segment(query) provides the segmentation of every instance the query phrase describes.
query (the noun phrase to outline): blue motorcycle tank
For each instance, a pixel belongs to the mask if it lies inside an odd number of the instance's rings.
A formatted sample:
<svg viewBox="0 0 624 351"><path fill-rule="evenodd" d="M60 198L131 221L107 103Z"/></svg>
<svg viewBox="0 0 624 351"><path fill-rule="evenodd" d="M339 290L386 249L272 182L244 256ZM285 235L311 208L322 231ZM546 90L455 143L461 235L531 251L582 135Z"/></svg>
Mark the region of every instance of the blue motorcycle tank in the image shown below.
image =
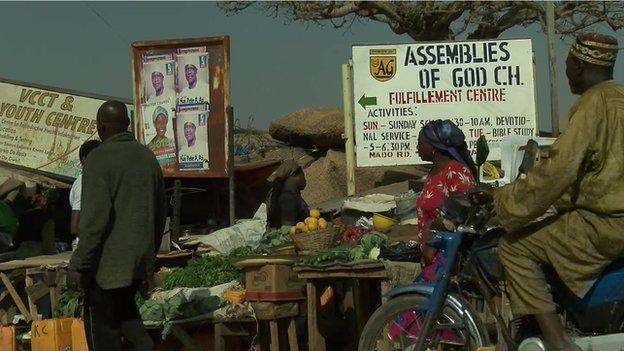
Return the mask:
<svg viewBox="0 0 624 351"><path fill-rule="evenodd" d="M619 332L624 316L624 260L619 260L607 267L586 295L581 299L575 296L561 299L562 307L567 311L579 330L586 333L594 333Z"/></svg>
<svg viewBox="0 0 624 351"><path fill-rule="evenodd" d="M624 260L620 260L607 267L603 273L598 279L587 294L582 299L578 299L567 308L570 310L587 309L615 301L624 300Z"/></svg>

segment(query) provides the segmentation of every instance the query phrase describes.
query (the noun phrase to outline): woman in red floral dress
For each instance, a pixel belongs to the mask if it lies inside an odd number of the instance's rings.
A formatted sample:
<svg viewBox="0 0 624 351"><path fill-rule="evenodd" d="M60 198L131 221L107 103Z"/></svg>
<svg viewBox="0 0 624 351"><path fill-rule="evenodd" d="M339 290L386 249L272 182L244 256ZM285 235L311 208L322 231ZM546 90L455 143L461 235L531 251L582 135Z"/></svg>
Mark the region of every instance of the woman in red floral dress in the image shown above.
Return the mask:
<svg viewBox="0 0 624 351"><path fill-rule="evenodd" d="M467 191L474 186L477 173L475 164L469 153L463 132L449 120L435 120L426 124L420 132L417 147L420 158L433 163L424 185L416 201L418 240L423 254L424 262L420 275L416 278L416 282L432 283L436 282L436 274L444 261L444 254L426 244L429 237L432 224L439 216L439 209L450 193ZM389 329L388 336L392 340L403 334L418 336L423 323L424 317L421 311L406 311L398 314ZM448 329L436 330L438 339L450 344L461 344L461 339L454 330Z"/></svg>
<svg viewBox="0 0 624 351"><path fill-rule="evenodd" d="M475 185L476 172L476 166L469 153L463 132L449 120L435 120L426 124L420 132L417 147L420 159L434 163L420 194L416 200L418 239L425 261L420 278L426 281L434 280L435 272L442 262L443 258L441 254L426 244L429 237L429 232L432 223L439 218L439 209L450 193L467 191Z"/></svg>

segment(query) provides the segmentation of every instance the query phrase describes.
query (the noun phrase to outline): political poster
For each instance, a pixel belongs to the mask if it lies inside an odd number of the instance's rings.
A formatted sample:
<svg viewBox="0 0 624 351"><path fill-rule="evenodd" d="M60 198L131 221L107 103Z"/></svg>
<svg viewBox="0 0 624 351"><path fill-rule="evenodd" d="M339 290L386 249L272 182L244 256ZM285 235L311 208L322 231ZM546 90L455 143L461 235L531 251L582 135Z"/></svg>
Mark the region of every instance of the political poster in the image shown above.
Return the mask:
<svg viewBox="0 0 624 351"><path fill-rule="evenodd" d="M171 100L174 97L170 97L168 100L142 105L142 115L146 117L144 120L144 133L147 147L154 153L159 163L163 169L171 170L175 170L176 158L176 149L174 131L174 110L171 109Z"/></svg>
<svg viewBox="0 0 624 351"><path fill-rule="evenodd" d="M199 105L187 106L179 107L176 117L177 140L178 152L178 163L180 171L186 171L205 170L209 169L208 129L207 130L208 114L207 105L201 104Z"/></svg>
<svg viewBox="0 0 624 351"><path fill-rule="evenodd" d="M58 88L44 87L21 82L0 81L0 161L47 172L66 177L75 178L82 172L78 154L79 147L88 139L98 139L96 120L97 111L107 98L92 97L85 93L72 92ZM126 104L131 117L133 112L133 105Z"/></svg>
<svg viewBox="0 0 624 351"><path fill-rule="evenodd" d="M202 103L209 104L210 100L208 57L205 47L195 47L193 48L181 48L177 49L176 58L178 95L177 100L177 105L189 105Z"/></svg>
<svg viewBox="0 0 624 351"><path fill-rule="evenodd" d="M485 134L490 147L490 159L500 159L500 140L507 135L536 136L537 130L532 44L530 39L436 42L405 44L352 46L356 161L358 167L377 166L408 165L424 163L418 156L416 147L420 130L429 120L450 119L464 132L469 148L474 156L476 149L476 139Z"/></svg>
<svg viewBox="0 0 624 351"><path fill-rule="evenodd" d="M143 96L144 103L150 103L168 101L173 105L175 97L175 63L172 52L162 54L147 54L143 56L142 76L144 93Z"/></svg>

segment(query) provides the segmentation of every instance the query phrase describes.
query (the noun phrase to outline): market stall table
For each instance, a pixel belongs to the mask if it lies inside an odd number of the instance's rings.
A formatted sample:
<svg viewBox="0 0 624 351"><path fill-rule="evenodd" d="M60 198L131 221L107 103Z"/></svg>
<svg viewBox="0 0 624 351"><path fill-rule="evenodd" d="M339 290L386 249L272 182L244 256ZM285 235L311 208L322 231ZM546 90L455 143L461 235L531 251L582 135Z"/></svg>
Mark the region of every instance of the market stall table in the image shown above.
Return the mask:
<svg viewBox="0 0 624 351"><path fill-rule="evenodd" d="M350 280L350 290L345 302L348 307L353 308L355 315L355 331L351 345L353 349L357 349L357 340L374 307L369 294L375 289L372 282L379 282L381 296L389 289L392 276L396 274L391 264L370 260L352 264L338 264L318 267L312 266L297 266L293 269L298 273L298 277L306 280L307 300L309 351L326 351L325 338L319 330L319 319L318 314L319 296L318 289L323 281L341 279ZM412 278L415 274L416 263L409 263L411 271L407 276Z"/></svg>
<svg viewBox="0 0 624 351"><path fill-rule="evenodd" d="M52 312L55 309L58 298L58 284L59 272L66 267L71 257L72 252L64 252L59 254L38 256L27 258L23 260L16 260L0 263L0 280L5 289L0 294L0 302L10 295L22 316L23 315L27 322L37 319L38 314L36 302L45 296L50 295ZM28 309L13 284L12 280L23 277L26 284L26 291L28 298ZM37 280L36 276L43 276L43 280Z"/></svg>
<svg viewBox="0 0 624 351"><path fill-rule="evenodd" d="M184 319L170 321L171 334L182 343L185 348L190 351L201 351L206 348L201 345L186 331L190 328L197 327L209 324L214 326L215 330L214 350L219 351L224 351L223 337L232 335L229 329L224 330L223 325L240 324L246 324L255 323L254 318L229 318L217 317L212 312ZM144 325L149 330L160 330L164 326L160 323L153 323L149 322Z"/></svg>
<svg viewBox="0 0 624 351"><path fill-rule="evenodd" d="M280 337L279 328L280 324L285 324L289 350L294 351L299 350L296 334L295 319L299 314L299 302L295 301L287 302L250 302L253 309L255 317L230 317L218 315L214 312L207 313L189 318L169 321L171 334L182 343L187 350L194 351L204 350L206 345L201 345L188 333L187 329L208 325L214 326L214 351L226 351L225 338L246 336L254 339L253 343L255 350L262 351L260 334L253 337L260 329L261 323L267 323L269 329L268 342L270 351L280 351ZM145 322L146 328L154 330L163 328L163 323Z"/></svg>

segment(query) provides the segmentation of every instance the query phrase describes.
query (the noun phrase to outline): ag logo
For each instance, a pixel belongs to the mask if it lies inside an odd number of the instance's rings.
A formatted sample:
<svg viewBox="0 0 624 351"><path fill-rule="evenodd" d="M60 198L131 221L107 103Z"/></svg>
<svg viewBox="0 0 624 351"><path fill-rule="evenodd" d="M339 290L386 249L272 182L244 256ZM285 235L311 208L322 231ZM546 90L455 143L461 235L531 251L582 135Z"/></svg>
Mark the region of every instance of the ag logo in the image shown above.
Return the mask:
<svg viewBox="0 0 624 351"><path fill-rule="evenodd" d="M370 52L369 65L370 63L370 72L373 78L379 81L384 82L389 80L395 75L396 71L396 49L371 49Z"/></svg>

